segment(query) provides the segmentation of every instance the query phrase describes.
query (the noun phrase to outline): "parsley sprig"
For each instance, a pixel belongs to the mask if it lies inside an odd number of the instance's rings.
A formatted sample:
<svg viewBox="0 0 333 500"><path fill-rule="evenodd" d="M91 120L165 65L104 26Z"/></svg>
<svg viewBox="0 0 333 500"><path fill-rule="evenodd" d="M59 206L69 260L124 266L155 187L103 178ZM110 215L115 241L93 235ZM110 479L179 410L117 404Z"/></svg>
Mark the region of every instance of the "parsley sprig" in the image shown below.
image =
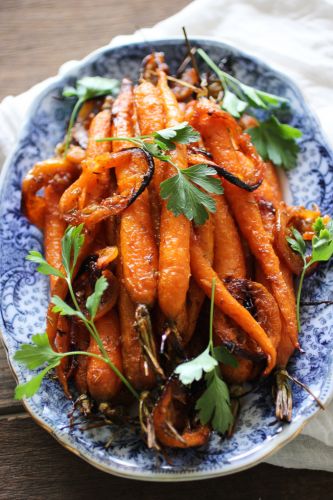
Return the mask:
<svg viewBox="0 0 333 500"><path fill-rule="evenodd" d="M295 139L302 137L302 131L287 124L283 124L273 115L265 121L259 123L259 127L254 127L247 130L251 137L252 141L261 157L266 161L270 159L276 166L284 167L287 171L295 167L299 150L299 146Z"/></svg>
<svg viewBox="0 0 333 500"><path fill-rule="evenodd" d="M259 122L259 126L246 131L251 135L252 141L261 156L265 161L270 160L276 165L289 170L296 166L297 155L299 151L299 147L296 140L302 136L302 132L298 129L281 123L271 111L284 104L288 104L288 99L271 94L244 84L218 67L205 51L200 48L196 52L215 73L220 80L223 90L222 108L236 118L240 117L248 107L257 108L270 112L270 116L266 120Z"/></svg>
<svg viewBox="0 0 333 500"><path fill-rule="evenodd" d="M37 269L41 274L57 276L67 281L68 288L74 307L72 307L57 295L53 296L50 301L54 304L53 311L65 316L75 316L83 323L99 347L100 355L84 351L74 351L62 353L56 352L52 349L46 333L32 335L32 344L23 344L14 356L15 360L32 370L43 367L41 371L27 382L17 386L15 392L15 399L29 398L39 390L43 378L54 368L59 365L64 357L76 355L84 355L96 358L105 362L121 380L130 392L139 400L139 395L128 381L113 363L106 350L100 337L94 321L104 292L108 286L107 279L103 276L96 280L94 291L87 299L86 306L89 316L85 316L79 306L72 285L72 280L74 271L80 251L84 242L83 225L75 227L69 226L66 231L62 240L62 260L63 270L57 269L50 265L38 251L31 251L26 259L39 265Z"/></svg>
<svg viewBox="0 0 333 500"><path fill-rule="evenodd" d="M85 101L98 97L109 95L113 95L119 91L119 84L118 80L96 76L92 77L87 76L77 81L75 87L69 86L65 87L62 93L63 97L71 98L76 96L77 100L71 114L65 140L65 154L68 149L70 142L72 129L80 109Z"/></svg>
<svg viewBox="0 0 333 500"><path fill-rule="evenodd" d="M181 364L174 370L184 385L188 385L195 381L199 381L204 377L206 384L206 389L196 403L196 408L201 423L204 425L210 422L214 430L223 434L226 432L233 422L233 416L230 405L230 397L228 387L222 378L218 361L236 367L237 360L222 346L214 347L213 342L213 326L215 283L215 279L213 279L210 312L209 335L209 342L207 348L198 356L192 360Z"/></svg>
<svg viewBox="0 0 333 500"><path fill-rule="evenodd" d="M303 269L299 280L296 303L297 309L297 318L299 331L301 330L300 315L300 303L303 284L306 271L314 264L320 262L328 262L333 255L333 221L331 220L325 224L322 217L318 217L313 225L314 235L311 241L311 253L308 257L306 243L301 234L296 228L292 228L292 233L293 237L286 237L287 240L292 249L302 257L303 263Z"/></svg>
<svg viewBox="0 0 333 500"><path fill-rule="evenodd" d="M186 169L179 168L177 164L172 161L172 157L168 153L176 148L176 144L190 144L199 140L200 134L185 121L175 126L160 130L149 135L133 137L113 137L97 140L97 142L112 141L128 141L143 149L157 159L170 163L177 171L176 175L163 181L160 185L160 192L162 199L168 200L167 207L174 215L178 216L182 214L190 220L199 225L204 223L208 217L208 212L216 212L216 205L214 199L206 193L223 194L223 189L219 180L214 177L216 173L215 169L204 164L198 164Z"/></svg>
<svg viewBox="0 0 333 500"><path fill-rule="evenodd" d="M288 103L287 99L273 94L267 93L258 89L249 86L242 83L234 77L220 69L202 48L198 48L197 53L216 74L220 80L224 93L222 108L238 119L248 106L268 110L271 106L276 107L284 103Z"/></svg>

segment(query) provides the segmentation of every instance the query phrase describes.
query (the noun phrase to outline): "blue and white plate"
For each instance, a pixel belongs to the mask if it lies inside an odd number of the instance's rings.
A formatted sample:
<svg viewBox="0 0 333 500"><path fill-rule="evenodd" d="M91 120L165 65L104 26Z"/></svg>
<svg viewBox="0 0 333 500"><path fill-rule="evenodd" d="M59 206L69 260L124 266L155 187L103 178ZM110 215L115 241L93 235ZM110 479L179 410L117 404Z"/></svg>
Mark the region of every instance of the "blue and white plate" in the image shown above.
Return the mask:
<svg viewBox="0 0 333 500"><path fill-rule="evenodd" d="M63 87L86 75L101 75L120 79L126 76L137 79L142 58L151 51L151 44L136 43L115 48L102 48L86 58L77 67L61 77L56 78L34 101L14 152L5 164L1 179L0 208L0 229L1 329L11 365L18 380L24 383L32 374L15 362L12 357L22 342L27 342L33 333L42 332L45 326L45 315L48 302L48 278L37 273L35 266L24 259L30 249L42 250L42 234L24 218L20 210L22 178L35 162L52 156L55 145L64 137L66 124L71 110L71 102L59 100ZM253 466L295 437L302 429L307 421L316 414L318 408L309 394L294 385L293 423L283 424L276 422L269 381L264 382L242 401L242 406L234 437L225 441L214 435L207 446L201 449L171 452L169 464L160 460L150 451L137 435L124 430L107 428L83 431L78 428L70 431L67 414L71 411L71 404L65 397L57 382L48 379L44 381L41 390L31 399L25 401L26 408L37 422L54 436L61 444L93 465L107 472L126 477L146 480L171 481L200 479L232 473ZM323 137L319 124L306 105L300 92L291 81L262 62L230 46L214 41L201 39L192 42L204 48L215 61L221 61L243 82L290 99L292 113L290 123L303 131L297 169L288 174L288 182L293 204L307 205L318 204L324 213L333 213L333 154ZM305 354L296 354L291 361L289 368L292 374L306 383L323 402L327 403L333 394L332 366L333 354L333 315L331 307L318 306L303 308L301 344ZM306 283L304 299L329 299L333 283L333 272L323 265ZM156 50L165 52L167 61L174 71L183 59L186 51L182 40L154 40L153 45ZM113 433L113 439L108 450L104 446Z"/></svg>

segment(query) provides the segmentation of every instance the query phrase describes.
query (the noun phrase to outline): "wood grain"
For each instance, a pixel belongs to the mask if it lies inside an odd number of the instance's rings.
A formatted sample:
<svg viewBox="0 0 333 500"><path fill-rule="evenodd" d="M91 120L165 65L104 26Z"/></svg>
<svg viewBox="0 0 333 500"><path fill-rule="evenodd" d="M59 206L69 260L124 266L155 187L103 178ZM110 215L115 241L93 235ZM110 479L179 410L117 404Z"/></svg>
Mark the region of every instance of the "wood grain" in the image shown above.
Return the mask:
<svg viewBox="0 0 333 500"><path fill-rule="evenodd" d="M67 60L81 58L93 50L108 43L115 35L130 34L140 28L151 26L157 22L175 13L190 2L187 0L76 0L0 0L0 68L0 99L9 94L16 94L25 90L35 83L56 73L59 66Z"/></svg>
<svg viewBox="0 0 333 500"><path fill-rule="evenodd" d="M0 423L0 436L1 440L0 455L1 473L3 478L12 478L6 484L5 491L0 489L0 499L6 500L27 499L40 499L57 500L61 499L80 500L90 499L139 500L185 500L194 497L203 500L218 499L255 500L269 500L320 499L325 491L327 499L332 488L332 475L324 472L289 470L267 465L261 465L236 475L197 482L173 483L152 483L133 481L111 476L93 468L63 448L50 436L29 419L20 419L10 420L3 419Z"/></svg>

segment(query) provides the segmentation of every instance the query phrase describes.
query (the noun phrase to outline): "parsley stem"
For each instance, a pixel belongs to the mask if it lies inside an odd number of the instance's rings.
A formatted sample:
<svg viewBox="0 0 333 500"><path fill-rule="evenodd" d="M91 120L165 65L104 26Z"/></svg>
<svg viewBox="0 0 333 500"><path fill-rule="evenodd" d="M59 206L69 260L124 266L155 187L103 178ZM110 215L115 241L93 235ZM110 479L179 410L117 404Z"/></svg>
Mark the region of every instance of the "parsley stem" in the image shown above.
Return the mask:
<svg viewBox="0 0 333 500"><path fill-rule="evenodd" d="M298 328L298 332L302 331L301 330L300 309L300 305L302 289L305 276L307 270L312 263L311 261L307 263L304 257L303 256L303 260L304 264L302 272L300 276L297 293L296 304L297 322Z"/></svg>
<svg viewBox="0 0 333 500"><path fill-rule="evenodd" d="M106 137L108 138L96 139L96 142L106 142L119 141L123 141L130 142L140 147L142 147L142 142L140 138L122 137Z"/></svg>
<svg viewBox="0 0 333 500"><path fill-rule="evenodd" d="M70 143L72 130L73 127L79 111L81 107L85 100L81 98L79 98L76 103L72 111L67 131L66 135L65 144L64 155L65 155L68 149Z"/></svg>
<svg viewBox="0 0 333 500"><path fill-rule="evenodd" d="M214 308L214 304L215 291L216 283L216 278L213 278L212 281L211 301L210 306L210 310L209 329L209 347L212 354L213 354L214 345L213 344L213 328Z"/></svg>

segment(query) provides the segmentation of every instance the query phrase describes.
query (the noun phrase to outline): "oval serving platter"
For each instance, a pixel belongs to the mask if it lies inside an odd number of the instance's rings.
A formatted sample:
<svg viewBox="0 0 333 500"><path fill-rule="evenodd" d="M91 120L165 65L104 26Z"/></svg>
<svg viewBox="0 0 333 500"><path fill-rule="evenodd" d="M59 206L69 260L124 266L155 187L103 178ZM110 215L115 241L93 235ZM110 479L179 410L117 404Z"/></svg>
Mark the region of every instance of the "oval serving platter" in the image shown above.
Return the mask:
<svg viewBox="0 0 333 500"><path fill-rule="evenodd" d="M143 43L135 43L114 48L104 47L93 53L65 75L55 78L33 103L14 152L6 162L1 177L0 210L0 255L1 313L0 322L4 343L16 378L22 383L31 377L31 373L15 362L12 358L20 343L28 341L33 333L44 331L48 298L48 283L46 277L37 273L34 265L25 260L28 251L34 249L42 251L42 234L25 219L20 210L22 178L34 163L51 156L55 146L63 138L72 103L59 99L62 89L84 75L101 75L120 79L125 76L136 79L144 56L153 49L164 52L173 72L183 60L186 52L183 40L169 39ZM253 466L294 438L318 409L312 398L297 386L293 385L294 399L293 420L291 424L276 422L269 380L262 382L253 392L242 399L240 416L233 437L225 441L215 434L205 448L170 452L168 463L146 448L139 435L124 429L106 427L87 431L68 427L68 415L72 408L56 381L49 379L43 382L41 390L32 398L24 402L32 417L64 446L90 463L106 472L130 478L160 481L175 481L201 479L232 473ZM288 185L293 204L310 206L314 203L318 204L324 213L333 214L333 154L322 135L319 124L306 105L300 92L290 80L258 60L228 45L213 40L195 39L193 45L202 47L217 62L222 61L227 69L243 82L272 93L287 97L291 104L291 124L301 129L303 134L297 168L288 173ZM295 354L289 365L290 373L306 383L324 404L333 396L332 362L333 358L333 313L331 308L317 306L303 308L301 344L305 354ZM328 298L333 285L333 270L323 266L306 283L304 294L305 300L323 300ZM110 446L106 449L104 444L112 438Z"/></svg>

